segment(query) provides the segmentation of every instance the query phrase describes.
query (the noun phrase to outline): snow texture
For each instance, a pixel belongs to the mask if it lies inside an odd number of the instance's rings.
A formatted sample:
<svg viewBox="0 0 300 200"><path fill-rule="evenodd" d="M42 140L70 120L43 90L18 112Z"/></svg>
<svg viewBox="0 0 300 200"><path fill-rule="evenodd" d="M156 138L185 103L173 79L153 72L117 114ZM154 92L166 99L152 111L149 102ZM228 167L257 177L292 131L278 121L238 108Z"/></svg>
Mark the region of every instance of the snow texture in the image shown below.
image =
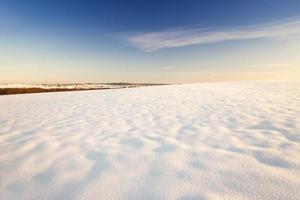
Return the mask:
<svg viewBox="0 0 300 200"><path fill-rule="evenodd" d="M246 81L242 82L212 83L147 87L113 90L13 95L0 97L0 199L37 199L165 199L193 200L218 199L299 199L300 195L300 82L290 82Z"/></svg>

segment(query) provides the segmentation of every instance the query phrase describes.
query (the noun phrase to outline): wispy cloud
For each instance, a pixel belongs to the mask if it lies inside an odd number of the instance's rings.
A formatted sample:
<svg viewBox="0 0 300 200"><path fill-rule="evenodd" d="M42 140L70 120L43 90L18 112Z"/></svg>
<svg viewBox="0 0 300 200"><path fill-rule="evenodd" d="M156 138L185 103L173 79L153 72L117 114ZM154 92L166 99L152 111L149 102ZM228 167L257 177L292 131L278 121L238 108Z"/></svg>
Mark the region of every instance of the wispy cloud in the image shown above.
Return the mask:
<svg viewBox="0 0 300 200"><path fill-rule="evenodd" d="M177 68L176 66L166 66L162 68L165 70L171 70Z"/></svg>
<svg viewBox="0 0 300 200"><path fill-rule="evenodd" d="M271 38L282 37L287 35L296 33L300 33L300 20L293 20L295 21L283 22L279 22L266 24L262 24L249 26L243 26L224 29L203 28L183 29L169 30L165 30L157 32L151 32L136 34L131 36L127 38L129 44L144 51L148 52L155 51L160 49L169 48L179 47L193 45L198 45L205 44L214 43L232 40L242 40L260 38Z"/></svg>
<svg viewBox="0 0 300 200"><path fill-rule="evenodd" d="M270 63L268 64L267 65L267 66L272 67L287 67L291 65L287 63Z"/></svg>

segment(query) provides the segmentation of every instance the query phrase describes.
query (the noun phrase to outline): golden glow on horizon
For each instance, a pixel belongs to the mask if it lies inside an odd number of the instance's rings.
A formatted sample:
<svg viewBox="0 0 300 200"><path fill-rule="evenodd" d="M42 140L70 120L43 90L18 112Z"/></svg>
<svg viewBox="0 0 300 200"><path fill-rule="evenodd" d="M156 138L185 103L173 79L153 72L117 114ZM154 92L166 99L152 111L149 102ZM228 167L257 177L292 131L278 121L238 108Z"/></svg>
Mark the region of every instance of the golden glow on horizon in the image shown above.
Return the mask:
<svg viewBox="0 0 300 200"><path fill-rule="evenodd" d="M187 53L182 50L169 53L164 52L129 54L123 55L113 54L104 51L98 52L86 52L78 50L74 52L69 48L65 47L61 48L60 47L55 48L48 44L49 41L44 45L29 42L26 47L11 41L6 41L5 45L0 47L0 83L63 83L86 82L141 82L164 83L189 83L213 81L248 80L267 80L271 79L282 80L300 80L300 37L293 37L276 41L272 41L257 43L250 41L239 44L228 46L224 45L210 47L209 51L206 51L200 47L191 53Z"/></svg>

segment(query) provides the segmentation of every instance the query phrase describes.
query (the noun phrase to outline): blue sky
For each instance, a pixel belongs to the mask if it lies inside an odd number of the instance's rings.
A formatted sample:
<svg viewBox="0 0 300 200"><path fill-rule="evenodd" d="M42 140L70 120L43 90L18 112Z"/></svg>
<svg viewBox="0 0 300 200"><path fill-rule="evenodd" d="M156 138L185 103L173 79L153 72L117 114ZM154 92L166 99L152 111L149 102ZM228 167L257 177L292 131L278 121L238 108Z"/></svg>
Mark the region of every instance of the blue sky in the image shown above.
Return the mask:
<svg viewBox="0 0 300 200"><path fill-rule="evenodd" d="M299 78L300 50L300 1L292 0L269 0L185 1L108 1L48 0L32 1L0 0L0 71L1 77L0 82L29 83L44 82L114 82L118 81L137 82L166 82L171 83L213 81L217 80Z"/></svg>

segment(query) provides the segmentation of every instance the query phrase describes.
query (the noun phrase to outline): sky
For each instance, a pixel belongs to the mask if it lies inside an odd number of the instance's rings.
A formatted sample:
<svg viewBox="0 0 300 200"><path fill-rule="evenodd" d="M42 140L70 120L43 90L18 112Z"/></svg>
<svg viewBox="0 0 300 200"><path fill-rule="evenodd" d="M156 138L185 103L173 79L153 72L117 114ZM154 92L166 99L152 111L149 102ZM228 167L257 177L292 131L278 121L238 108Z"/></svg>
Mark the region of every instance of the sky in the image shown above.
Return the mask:
<svg viewBox="0 0 300 200"><path fill-rule="evenodd" d="M111 1L81 0L0 0L0 83L67 83L90 82L190 83L212 81L271 79L300 79L300 0L187 0L183 1L165 0L138 1L128 0Z"/></svg>

